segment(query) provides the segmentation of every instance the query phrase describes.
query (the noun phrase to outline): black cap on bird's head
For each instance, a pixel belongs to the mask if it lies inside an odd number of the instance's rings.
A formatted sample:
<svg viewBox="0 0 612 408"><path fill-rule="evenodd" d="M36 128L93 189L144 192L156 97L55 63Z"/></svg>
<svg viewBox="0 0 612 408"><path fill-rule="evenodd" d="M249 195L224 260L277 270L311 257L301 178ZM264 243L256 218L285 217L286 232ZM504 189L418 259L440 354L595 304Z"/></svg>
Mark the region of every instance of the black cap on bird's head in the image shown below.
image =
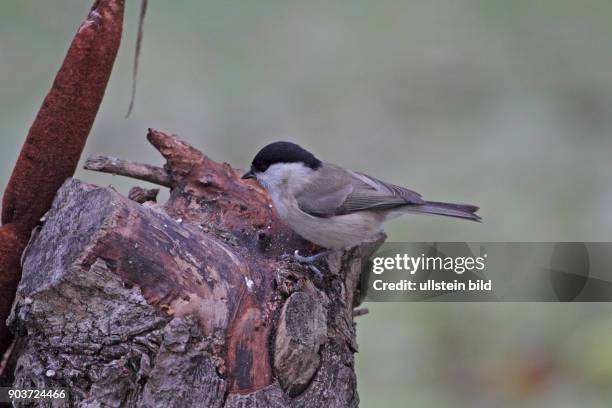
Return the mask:
<svg viewBox="0 0 612 408"><path fill-rule="evenodd" d="M303 163L307 168L316 169L321 166L322 162L311 153L294 143L289 142L279 141L267 145L260 150L253 159L250 170L242 176L243 179L254 178L255 173L264 172L273 164L282 163Z"/></svg>

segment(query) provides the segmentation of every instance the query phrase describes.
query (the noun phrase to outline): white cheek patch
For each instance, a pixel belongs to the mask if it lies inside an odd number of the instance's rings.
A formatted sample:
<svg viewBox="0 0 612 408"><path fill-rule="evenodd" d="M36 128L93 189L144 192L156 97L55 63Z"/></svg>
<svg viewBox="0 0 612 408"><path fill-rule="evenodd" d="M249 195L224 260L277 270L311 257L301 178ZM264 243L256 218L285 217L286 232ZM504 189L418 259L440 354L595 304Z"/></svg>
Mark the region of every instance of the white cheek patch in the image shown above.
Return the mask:
<svg viewBox="0 0 612 408"><path fill-rule="evenodd" d="M259 176L257 176L257 179L260 184L267 190L269 191L271 188L271 186L268 179L263 175Z"/></svg>
<svg viewBox="0 0 612 408"><path fill-rule="evenodd" d="M258 181L268 190L276 189L282 186L290 187L299 185L311 177L313 170L307 167L302 163L279 163L269 166L265 172L256 174Z"/></svg>

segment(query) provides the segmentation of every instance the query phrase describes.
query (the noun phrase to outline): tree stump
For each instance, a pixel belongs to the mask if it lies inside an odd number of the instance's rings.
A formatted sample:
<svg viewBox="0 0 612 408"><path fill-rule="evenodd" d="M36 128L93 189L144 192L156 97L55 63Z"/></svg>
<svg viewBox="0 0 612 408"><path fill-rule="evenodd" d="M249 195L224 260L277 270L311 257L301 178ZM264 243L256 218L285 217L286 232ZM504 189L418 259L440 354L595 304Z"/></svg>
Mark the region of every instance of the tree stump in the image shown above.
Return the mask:
<svg viewBox="0 0 612 408"><path fill-rule="evenodd" d="M324 279L318 280L307 268L283 259L281 255L296 250L306 254L318 249L300 238L280 222L264 190L253 181L240 180L240 173L228 165L216 163L175 136L150 129L148 139L168 161L163 168L100 157L88 162L88 167L151 181L171 188L170 200L162 206L153 201L157 193L135 192L131 201L109 188L101 188L72 179L66 180L23 255L23 274L8 325L19 336L14 385L18 387L65 387L70 391L70 406L186 407L354 407L358 405L353 355L357 350L353 309L360 301L359 279L363 264L383 239L328 257L323 267Z"/></svg>

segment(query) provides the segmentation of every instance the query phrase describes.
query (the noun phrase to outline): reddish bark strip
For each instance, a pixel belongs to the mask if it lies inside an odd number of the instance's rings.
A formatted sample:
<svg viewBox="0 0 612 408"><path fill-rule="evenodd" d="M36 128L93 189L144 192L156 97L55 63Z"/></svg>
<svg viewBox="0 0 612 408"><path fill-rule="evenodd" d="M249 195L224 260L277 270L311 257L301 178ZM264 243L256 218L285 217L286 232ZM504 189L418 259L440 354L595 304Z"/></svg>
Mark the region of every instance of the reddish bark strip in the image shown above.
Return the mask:
<svg viewBox="0 0 612 408"><path fill-rule="evenodd" d="M0 287L2 291L0 301L0 353L4 352L11 337L5 325L20 273L19 258L32 229L50 206L57 190L67 178L73 175L102 100L120 43L124 10L124 0L96 0L84 23L79 27L51 89L47 95L30 129L3 197L1 222L5 225L0 230Z"/></svg>

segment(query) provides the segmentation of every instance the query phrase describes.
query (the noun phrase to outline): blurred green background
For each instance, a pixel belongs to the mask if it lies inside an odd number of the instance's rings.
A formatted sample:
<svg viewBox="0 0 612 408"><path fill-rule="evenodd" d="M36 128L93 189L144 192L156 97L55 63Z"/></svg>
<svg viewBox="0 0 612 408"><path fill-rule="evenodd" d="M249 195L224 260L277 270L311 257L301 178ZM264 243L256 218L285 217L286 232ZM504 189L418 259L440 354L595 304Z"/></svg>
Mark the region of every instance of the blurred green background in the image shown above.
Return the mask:
<svg viewBox="0 0 612 408"><path fill-rule="evenodd" d="M609 241L612 228L612 1L527 0L293 1L224 2L185 0L174 2L149 1L135 112L125 121L130 93L130 79L139 1L128 1L124 40L105 100L85 151L159 164L163 161L143 138L148 126L177 133L215 159L246 168L253 154L267 142L282 139L296 141L326 159L414 189L430 199L480 204L483 224L425 217L404 218L387 226L390 241ZM362 407L609 407L612 397L612 306L599 304L457 304L391 303L368 305L371 314L358 318L359 352L356 358ZM5 186L21 144L81 19L86 15L91 2L78 0L5 0L0 18L0 189ZM111 184L124 193L138 182L79 170L77 177L102 185Z"/></svg>

